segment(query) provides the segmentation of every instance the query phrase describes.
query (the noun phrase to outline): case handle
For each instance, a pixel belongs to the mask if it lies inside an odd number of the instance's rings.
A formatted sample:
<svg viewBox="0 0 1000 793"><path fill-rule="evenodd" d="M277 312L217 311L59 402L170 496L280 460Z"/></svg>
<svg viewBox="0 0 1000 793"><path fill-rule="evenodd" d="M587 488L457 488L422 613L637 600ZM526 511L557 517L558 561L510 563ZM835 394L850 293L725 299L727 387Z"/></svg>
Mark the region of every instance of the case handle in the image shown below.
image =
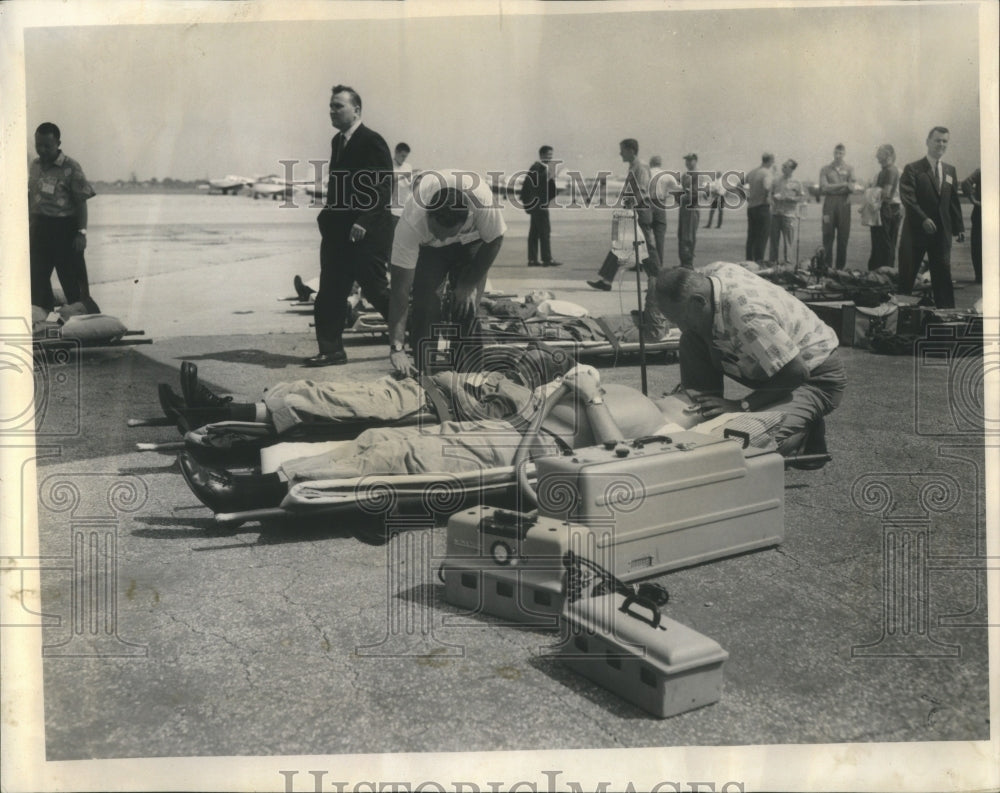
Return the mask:
<svg viewBox="0 0 1000 793"><path fill-rule="evenodd" d="M742 441L742 448L745 449L749 447L750 443L750 437L749 433L733 429L727 427L724 429L723 436L725 439L734 438Z"/></svg>
<svg viewBox="0 0 1000 793"><path fill-rule="evenodd" d="M657 606L651 599L637 595L629 595L621 605L620 611L649 624L654 628L659 628L661 616ZM638 612L630 608L633 604L641 606L649 610L652 616L646 617L642 612Z"/></svg>

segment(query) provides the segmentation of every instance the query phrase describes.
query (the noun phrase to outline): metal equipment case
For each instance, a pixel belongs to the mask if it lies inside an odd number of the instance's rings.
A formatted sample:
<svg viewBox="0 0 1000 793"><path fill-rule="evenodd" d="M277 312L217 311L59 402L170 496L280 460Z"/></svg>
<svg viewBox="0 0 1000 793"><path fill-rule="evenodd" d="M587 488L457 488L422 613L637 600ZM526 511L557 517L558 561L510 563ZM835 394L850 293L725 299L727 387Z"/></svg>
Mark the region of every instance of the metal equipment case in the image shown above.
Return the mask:
<svg viewBox="0 0 1000 793"><path fill-rule="evenodd" d="M557 656L568 666L594 682L658 717L668 717L719 701L723 685L723 665L729 654L715 641L677 622L661 616L656 606L637 598L613 593L597 597L585 597L568 603L560 620L562 628Z"/></svg>
<svg viewBox="0 0 1000 793"><path fill-rule="evenodd" d="M784 461L776 452L742 447L739 442L692 431L682 431L669 436L623 443L612 449L601 446L588 447L563 456L546 457L536 461L539 513L543 517L588 528L591 532L598 556L591 558L625 581L780 543L784 535Z"/></svg>

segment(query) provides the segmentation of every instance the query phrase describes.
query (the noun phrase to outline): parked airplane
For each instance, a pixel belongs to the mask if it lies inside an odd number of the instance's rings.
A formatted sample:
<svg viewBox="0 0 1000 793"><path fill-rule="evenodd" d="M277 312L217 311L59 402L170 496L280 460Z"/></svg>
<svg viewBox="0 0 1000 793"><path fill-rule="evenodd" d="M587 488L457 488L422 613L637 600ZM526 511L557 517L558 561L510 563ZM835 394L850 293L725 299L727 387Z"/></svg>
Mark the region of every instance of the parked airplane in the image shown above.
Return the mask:
<svg viewBox="0 0 1000 793"><path fill-rule="evenodd" d="M209 179L209 191L219 191L223 195L239 193L244 187L248 187L252 185L254 180L250 178L236 175L228 175L221 178Z"/></svg>

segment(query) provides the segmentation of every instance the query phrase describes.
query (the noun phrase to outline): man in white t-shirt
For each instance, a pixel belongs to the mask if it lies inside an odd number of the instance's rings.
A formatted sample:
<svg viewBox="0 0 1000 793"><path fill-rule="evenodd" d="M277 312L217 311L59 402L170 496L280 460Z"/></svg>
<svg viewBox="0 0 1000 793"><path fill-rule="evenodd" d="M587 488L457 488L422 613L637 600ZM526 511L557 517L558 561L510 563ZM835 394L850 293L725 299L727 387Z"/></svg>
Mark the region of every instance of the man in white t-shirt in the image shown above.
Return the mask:
<svg viewBox="0 0 1000 793"><path fill-rule="evenodd" d="M443 319L443 297L451 289L450 320L458 325L457 346L470 337L479 301L485 286L488 272L500 249L507 227L490 187L478 174L467 171L425 171L416 180L396 227L391 260L391 289L389 315L390 359L394 372L399 376L411 375L416 371L403 346L407 323L411 286L413 311L410 340L418 365L422 369L422 350L432 343L433 327Z"/></svg>

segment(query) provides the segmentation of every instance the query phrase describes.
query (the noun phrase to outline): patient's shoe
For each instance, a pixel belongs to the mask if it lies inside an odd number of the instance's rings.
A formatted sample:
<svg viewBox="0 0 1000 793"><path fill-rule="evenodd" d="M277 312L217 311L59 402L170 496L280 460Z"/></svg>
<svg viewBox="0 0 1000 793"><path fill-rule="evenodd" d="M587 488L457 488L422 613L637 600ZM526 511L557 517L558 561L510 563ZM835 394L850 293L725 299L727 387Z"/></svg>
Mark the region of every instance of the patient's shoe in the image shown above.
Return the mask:
<svg viewBox="0 0 1000 793"><path fill-rule="evenodd" d="M184 479L198 500L215 512L234 512L277 507L288 492L287 483L281 481L277 474L257 475L239 475L224 469L213 468L198 462L185 450L177 456Z"/></svg>
<svg viewBox="0 0 1000 793"><path fill-rule="evenodd" d="M302 302L307 302L311 300L315 290L305 285L300 275L294 275L293 283L298 299Z"/></svg>
<svg viewBox="0 0 1000 793"><path fill-rule="evenodd" d="M199 382L197 365L189 361L185 361L181 363L180 377L181 387L184 400L188 408L219 407L229 404L234 399L230 396L221 397Z"/></svg>
<svg viewBox="0 0 1000 793"><path fill-rule="evenodd" d="M166 383L160 383L158 386L158 395L160 404L164 414L170 421L177 421L181 412L187 408L187 406L183 398L174 392L172 388Z"/></svg>

